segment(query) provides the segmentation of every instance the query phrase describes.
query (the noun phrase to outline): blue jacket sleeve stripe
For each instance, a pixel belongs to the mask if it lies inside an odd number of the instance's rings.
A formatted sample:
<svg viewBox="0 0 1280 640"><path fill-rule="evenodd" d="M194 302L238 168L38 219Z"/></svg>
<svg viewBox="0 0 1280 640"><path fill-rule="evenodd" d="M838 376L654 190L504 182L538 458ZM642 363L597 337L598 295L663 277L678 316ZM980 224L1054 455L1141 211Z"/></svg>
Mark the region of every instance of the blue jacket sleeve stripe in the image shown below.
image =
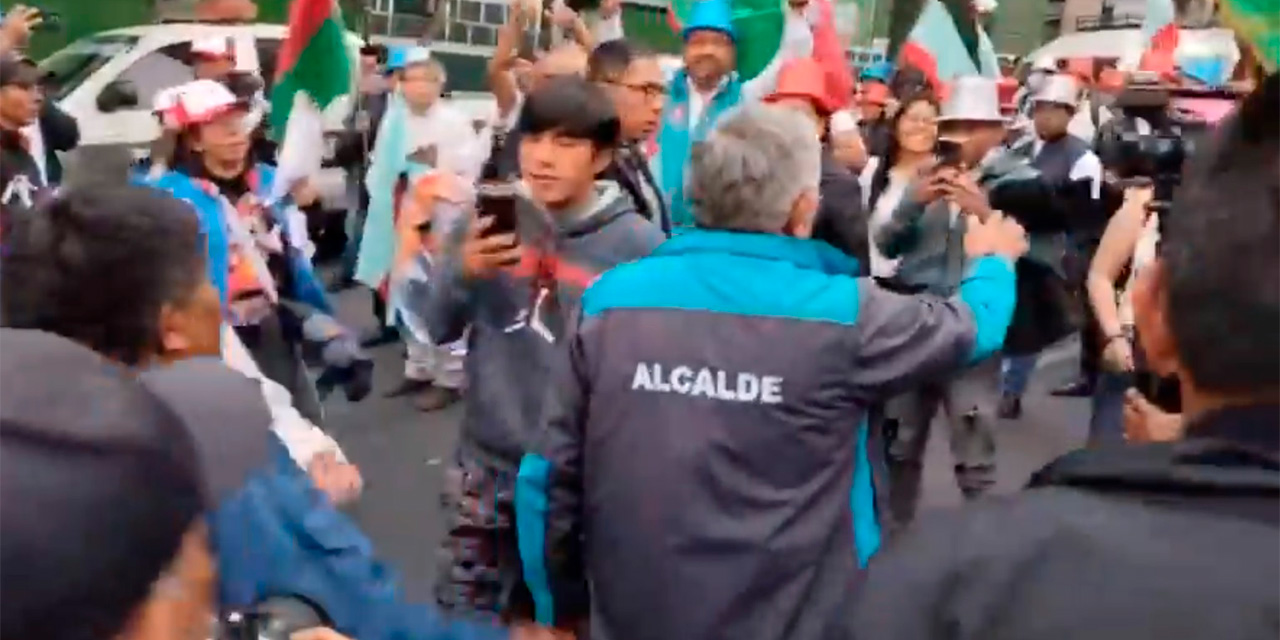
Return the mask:
<svg viewBox="0 0 1280 640"><path fill-rule="evenodd" d="M969 359L971 364L983 360L997 352L1004 343L1016 303L1015 273L1011 262L1007 258L996 256L984 256L972 262L965 277L959 287L958 297L972 312L975 318L976 332L973 350Z"/></svg>
<svg viewBox="0 0 1280 640"><path fill-rule="evenodd" d="M519 552L526 584L530 591L535 604L535 621L547 626L555 624L555 606L546 559L546 542L547 520L549 509L548 490L551 467L550 461L538 454L526 454L522 460L517 476L514 500Z"/></svg>
<svg viewBox="0 0 1280 640"><path fill-rule="evenodd" d="M870 558L877 552L882 540L880 527L877 516L871 461L868 453L868 427L865 417L858 433L851 505L854 528L855 546L860 567L865 567Z"/></svg>

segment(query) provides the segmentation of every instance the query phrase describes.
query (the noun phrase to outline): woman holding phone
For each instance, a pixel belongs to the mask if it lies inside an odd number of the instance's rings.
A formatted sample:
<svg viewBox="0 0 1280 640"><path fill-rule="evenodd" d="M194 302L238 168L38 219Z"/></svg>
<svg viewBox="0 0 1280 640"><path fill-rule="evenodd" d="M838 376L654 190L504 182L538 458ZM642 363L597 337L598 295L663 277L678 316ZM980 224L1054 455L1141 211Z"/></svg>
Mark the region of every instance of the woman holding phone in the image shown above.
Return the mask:
<svg viewBox="0 0 1280 640"><path fill-rule="evenodd" d="M890 217L906 193L907 187L923 170L932 164L938 137L937 120L939 105L930 92L920 92L905 98L887 125L891 134L884 155L870 157L860 176L864 211L869 212L870 274L877 278L890 278L894 275L898 261L884 256L874 242L875 235Z"/></svg>

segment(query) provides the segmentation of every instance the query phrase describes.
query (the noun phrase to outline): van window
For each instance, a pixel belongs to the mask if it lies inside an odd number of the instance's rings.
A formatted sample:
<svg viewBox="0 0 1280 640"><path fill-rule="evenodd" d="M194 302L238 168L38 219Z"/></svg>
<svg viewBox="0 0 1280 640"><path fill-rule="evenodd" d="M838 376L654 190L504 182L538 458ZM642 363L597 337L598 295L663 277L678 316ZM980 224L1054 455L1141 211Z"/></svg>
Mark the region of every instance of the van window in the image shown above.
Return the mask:
<svg viewBox="0 0 1280 640"><path fill-rule="evenodd" d="M46 95L53 100L60 100L71 93L96 71L116 56L120 55L135 45L139 38L135 36L112 34L105 34L81 39L55 53L41 62L39 68L46 79L45 84Z"/></svg>
<svg viewBox="0 0 1280 640"><path fill-rule="evenodd" d="M163 90L193 81L196 77L191 63L190 42L182 42L166 46L144 55L122 72L118 79L130 82L136 90L138 98L138 109L151 110L156 95Z"/></svg>
<svg viewBox="0 0 1280 640"><path fill-rule="evenodd" d="M281 39L257 37L256 46L261 78L264 84L264 95L270 95L274 83L279 53L283 43Z"/></svg>

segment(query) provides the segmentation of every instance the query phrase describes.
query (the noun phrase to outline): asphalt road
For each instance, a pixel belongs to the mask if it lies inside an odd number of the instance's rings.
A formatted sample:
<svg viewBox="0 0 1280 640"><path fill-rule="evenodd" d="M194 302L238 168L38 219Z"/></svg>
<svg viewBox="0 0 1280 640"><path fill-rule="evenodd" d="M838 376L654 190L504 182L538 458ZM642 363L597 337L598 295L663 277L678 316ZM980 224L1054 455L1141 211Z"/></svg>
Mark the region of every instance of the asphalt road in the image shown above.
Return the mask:
<svg viewBox="0 0 1280 640"><path fill-rule="evenodd" d="M359 404L348 403L337 394L325 407L330 430L351 460L360 466L366 482L365 494L350 510L373 540L379 555L401 573L409 599L429 600L435 571L434 552L441 532L437 516L442 464L448 457L456 440L461 410L460 404L438 413L423 414L415 410L406 399L383 399L380 392L397 384L403 367L398 346L377 349L376 392ZM1074 345L1070 343L1053 348L1042 360L1024 400L1022 420L1001 422L998 433L998 492L1014 491L1024 483L1030 474L1058 455L1084 444L1089 410L1087 400L1048 397L1047 390L1067 379L1075 372ZM935 420L929 444L923 501L925 508L950 508L962 500L951 476L952 463L943 425ZM352 326L369 327L373 324L367 290L354 290L339 295L340 316Z"/></svg>

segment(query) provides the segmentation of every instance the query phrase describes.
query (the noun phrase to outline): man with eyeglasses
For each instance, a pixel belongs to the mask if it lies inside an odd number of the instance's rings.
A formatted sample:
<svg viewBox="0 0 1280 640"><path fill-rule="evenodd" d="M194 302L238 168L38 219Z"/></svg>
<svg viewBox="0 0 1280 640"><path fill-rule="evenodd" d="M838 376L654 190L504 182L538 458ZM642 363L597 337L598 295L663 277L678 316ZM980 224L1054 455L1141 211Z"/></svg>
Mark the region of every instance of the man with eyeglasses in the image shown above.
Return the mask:
<svg viewBox="0 0 1280 640"><path fill-rule="evenodd" d="M666 100L666 89L663 71L654 53L638 49L624 40L613 40L599 44L589 57L587 78L603 87L611 98L620 121L621 143L610 165L599 177L617 182L632 199L638 213L659 225L669 236L671 229L670 214L657 181L640 146L654 134L661 122L661 116Z"/></svg>

